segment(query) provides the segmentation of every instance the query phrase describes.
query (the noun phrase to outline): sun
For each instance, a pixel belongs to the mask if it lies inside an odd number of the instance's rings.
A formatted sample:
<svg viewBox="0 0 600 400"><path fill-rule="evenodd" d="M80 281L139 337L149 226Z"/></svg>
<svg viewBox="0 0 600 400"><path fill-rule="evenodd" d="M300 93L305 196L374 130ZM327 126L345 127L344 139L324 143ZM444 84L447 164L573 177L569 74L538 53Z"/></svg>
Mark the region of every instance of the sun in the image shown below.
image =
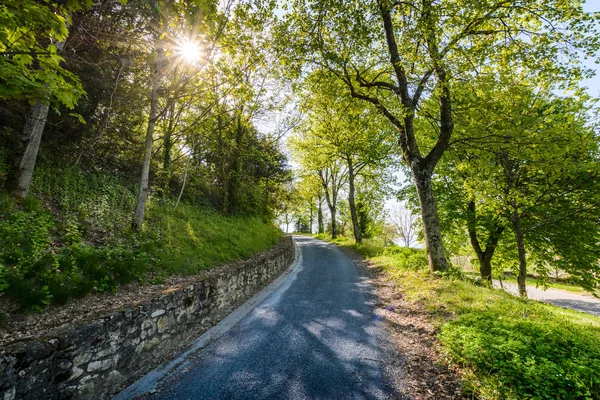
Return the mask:
<svg viewBox="0 0 600 400"><path fill-rule="evenodd" d="M188 39L186 39L179 43L178 47L177 52L181 58L185 61L190 64L194 64L200 60L201 51L198 43Z"/></svg>

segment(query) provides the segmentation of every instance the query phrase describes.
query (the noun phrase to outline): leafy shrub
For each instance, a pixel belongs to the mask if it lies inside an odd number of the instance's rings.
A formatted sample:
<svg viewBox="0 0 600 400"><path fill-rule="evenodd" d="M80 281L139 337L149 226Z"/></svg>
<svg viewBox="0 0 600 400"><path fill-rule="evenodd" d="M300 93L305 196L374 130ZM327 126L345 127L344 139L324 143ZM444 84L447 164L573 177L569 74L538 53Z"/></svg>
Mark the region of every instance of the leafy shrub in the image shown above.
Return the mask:
<svg viewBox="0 0 600 400"><path fill-rule="evenodd" d="M600 399L600 328L578 323L556 312L549 306L505 296L494 302L490 302L487 309L472 309L467 304L457 318L442 325L439 337L450 358L474 372L482 381L479 391L487 398L518 399Z"/></svg>
<svg viewBox="0 0 600 400"><path fill-rule="evenodd" d="M411 271L428 270L428 259L426 251L423 249L404 247L393 245L385 248L383 254L394 258L396 268L403 270Z"/></svg>
<svg viewBox="0 0 600 400"><path fill-rule="evenodd" d="M32 187L35 196L49 200L57 208L60 215L62 224L73 227L74 220L79 232L90 241L101 243L116 239L128 232L131 224L131 213L136 203L136 194L135 187L127 184L116 176L107 173L99 172L90 173L77 168L63 168L41 165L36 170Z"/></svg>
<svg viewBox="0 0 600 400"><path fill-rule="evenodd" d="M353 244L352 247L357 251L362 254L366 254L370 256L374 256L378 255L382 253L382 241L375 239L364 239L361 243Z"/></svg>

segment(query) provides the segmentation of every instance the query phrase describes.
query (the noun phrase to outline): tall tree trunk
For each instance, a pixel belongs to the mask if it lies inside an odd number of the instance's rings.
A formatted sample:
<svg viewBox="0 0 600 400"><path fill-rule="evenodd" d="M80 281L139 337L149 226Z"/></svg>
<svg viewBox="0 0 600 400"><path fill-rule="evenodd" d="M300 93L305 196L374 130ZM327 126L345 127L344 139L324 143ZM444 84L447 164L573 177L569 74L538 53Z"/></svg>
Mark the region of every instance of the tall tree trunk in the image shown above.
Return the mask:
<svg viewBox="0 0 600 400"><path fill-rule="evenodd" d="M337 238L337 223L336 218L337 200L338 188L337 188L335 175L332 172L330 179L324 177L323 173L329 174L331 171L320 172L321 177L321 181L325 198L330 211L331 217L331 234L332 238ZM328 185L328 181L331 185L331 189Z"/></svg>
<svg viewBox="0 0 600 400"><path fill-rule="evenodd" d="M169 189L171 180L171 152L173 145L173 137L175 121L175 99L170 99L168 109L168 123L167 128L164 134L163 143L164 150L163 155L163 172L160 177L161 182L159 184L163 190L163 194L166 195Z"/></svg>
<svg viewBox="0 0 600 400"><path fill-rule="evenodd" d="M23 131L22 140L22 144L24 151L19 161L15 163L9 176L6 183L6 188L11 191L14 195L23 199L28 197L30 186L43 133L49 109L49 105L39 102L32 107L31 112L27 117Z"/></svg>
<svg viewBox="0 0 600 400"><path fill-rule="evenodd" d="M349 192L348 199L351 216L353 227L353 231L356 243L362 243L362 237L359 224L357 212L355 202L355 191L354 178L355 180L354 166L351 158L347 157L348 172Z"/></svg>
<svg viewBox="0 0 600 400"><path fill-rule="evenodd" d="M431 179L431 173L428 168L420 165L421 163L415 162L410 164L418 196L424 229L425 239L429 261L430 270L433 272L438 271L444 271L448 269L438 216Z"/></svg>
<svg viewBox="0 0 600 400"><path fill-rule="evenodd" d="M22 147L24 150L18 163L16 159L6 183L6 188L14 195L23 199L28 198L32 178L36 163L37 157L49 110L49 105L38 101L31 109L24 126L22 137ZM60 42L54 42L58 52L64 51L65 41Z"/></svg>
<svg viewBox="0 0 600 400"><path fill-rule="evenodd" d="M318 217L317 215L318 221L318 231L319 235L324 233L324 222L323 217L322 200L323 200L321 196L319 196L318 203Z"/></svg>
<svg viewBox="0 0 600 400"><path fill-rule="evenodd" d="M309 229L309 233L312 234L313 220L313 216L314 202L313 204L314 198L311 197L310 204L309 202L310 212Z"/></svg>
<svg viewBox="0 0 600 400"><path fill-rule="evenodd" d="M169 117L168 126L164 136L164 145L163 162L163 169L168 173L170 169L171 165L171 150L173 146L172 135L174 130L175 116L175 99L170 99L171 103L169 106Z"/></svg>
<svg viewBox="0 0 600 400"><path fill-rule="evenodd" d="M153 141L153 136L158 112L158 93L161 85L162 77L162 70L164 54L162 39L157 39L157 55L156 66L154 76L154 80L151 95L151 105L145 141L144 156L142 167L139 190L135 212L132 226L135 231L141 231L144 219L145 211L149 188L149 175Z"/></svg>
<svg viewBox="0 0 600 400"><path fill-rule="evenodd" d="M525 247L524 240L524 236L521 227L520 215L519 214L518 207L515 201L513 199L512 204L512 219L513 229L517 245L519 261L519 272L517 280L518 284L518 288L520 296L527 297L526 279L527 275L527 268Z"/></svg>

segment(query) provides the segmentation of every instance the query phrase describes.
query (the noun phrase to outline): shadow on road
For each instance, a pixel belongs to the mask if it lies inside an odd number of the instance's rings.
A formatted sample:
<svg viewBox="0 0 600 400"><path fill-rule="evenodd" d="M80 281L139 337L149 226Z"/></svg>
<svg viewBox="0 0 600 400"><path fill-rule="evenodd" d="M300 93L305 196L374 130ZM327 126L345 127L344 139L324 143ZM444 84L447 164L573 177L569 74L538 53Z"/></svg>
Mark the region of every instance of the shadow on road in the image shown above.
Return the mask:
<svg viewBox="0 0 600 400"><path fill-rule="evenodd" d="M146 398L176 399L373 399L402 397L385 384L382 372L382 359L378 348L379 318L374 312L375 296L363 272L338 249L315 239L295 237L304 258L295 279L283 293L274 293L266 299L246 318L219 340L197 354L182 375L170 377L161 387L160 391Z"/></svg>

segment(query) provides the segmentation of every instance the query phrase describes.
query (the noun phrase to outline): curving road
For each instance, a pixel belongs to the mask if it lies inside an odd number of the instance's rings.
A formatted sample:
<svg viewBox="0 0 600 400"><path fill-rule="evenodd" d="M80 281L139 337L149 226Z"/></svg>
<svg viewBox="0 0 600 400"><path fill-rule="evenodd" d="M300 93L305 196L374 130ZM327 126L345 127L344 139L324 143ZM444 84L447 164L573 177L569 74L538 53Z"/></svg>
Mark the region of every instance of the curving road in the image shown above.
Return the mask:
<svg viewBox="0 0 600 400"><path fill-rule="evenodd" d="M374 295L361 269L336 247L313 238L294 237L303 258L288 278L225 334L188 358L185 363L186 367L159 379L161 384L143 398L152 399L374 399L396 397L386 385L381 366L381 356L378 347L379 319L374 312Z"/></svg>
<svg viewBox="0 0 600 400"><path fill-rule="evenodd" d="M585 294L575 293L564 290L550 288L546 290L529 285L527 287L527 294L529 298L552 304L561 307L580 311L594 315L600 316L600 300L590 294ZM518 296L518 284L503 282L504 290ZM500 288L500 281L493 280L494 287Z"/></svg>

